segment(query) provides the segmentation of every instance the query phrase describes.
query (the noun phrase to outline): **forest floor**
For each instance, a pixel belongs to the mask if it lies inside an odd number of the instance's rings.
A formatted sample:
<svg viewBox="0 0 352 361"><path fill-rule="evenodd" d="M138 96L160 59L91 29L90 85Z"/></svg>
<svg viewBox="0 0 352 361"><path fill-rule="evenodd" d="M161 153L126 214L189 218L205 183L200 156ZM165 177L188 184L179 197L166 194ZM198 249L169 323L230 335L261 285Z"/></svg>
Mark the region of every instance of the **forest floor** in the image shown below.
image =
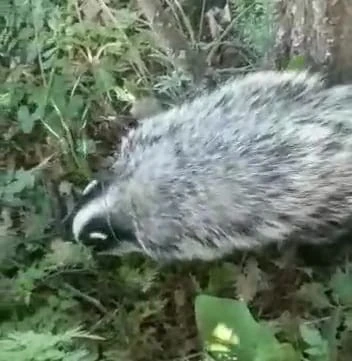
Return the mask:
<svg viewBox="0 0 352 361"><path fill-rule="evenodd" d="M240 333L246 328L245 341L239 361L299 361L346 361L352 359L352 269L348 247L327 246L319 249L304 248L295 253L290 250L267 249L259 253L240 253L221 261L209 263L196 262L160 266L145 258L133 255L121 258L104 256L97 258L79 245L64 242L56 229L62 199L69 203L88 181L92 173L102 167L117 148L119 141L140 115L153 111L142 105L131 107L136 98L153 97L166 108L197 92L194 79L207 73L201 64L192 65L166 53L161 40L176 39L172 45L186 51L190 58L195 47L202 55L198 58L214 70L215 82L229 76L256 70L260 67L272 40L270 14L266 1L253 0L230 1L231 6L216 10L215 5L223 6L225 1L200 1L166 2L165 14L175 20L175 31L171 35L165 26L153 31L133 2L113 0L66 1L64 5L56 0L16 1L12 4L0 2L0 168L1 217L0 222L0 361L63 360L143 361L202 360L205 356L204 330L200 324L220 312L212 306L194 305L198 295L209 295L226 308L223 299L240 300L241 304L229 305L239 316L234 322ZM280 354L257 345L259 354L252 354L258 337L254 323L248 326L243 306L258 323L271 330L281 345L291 345ZM139 1L139 6L147 16L157 2ZM195 74L198 66L201 74Z"/></svg>

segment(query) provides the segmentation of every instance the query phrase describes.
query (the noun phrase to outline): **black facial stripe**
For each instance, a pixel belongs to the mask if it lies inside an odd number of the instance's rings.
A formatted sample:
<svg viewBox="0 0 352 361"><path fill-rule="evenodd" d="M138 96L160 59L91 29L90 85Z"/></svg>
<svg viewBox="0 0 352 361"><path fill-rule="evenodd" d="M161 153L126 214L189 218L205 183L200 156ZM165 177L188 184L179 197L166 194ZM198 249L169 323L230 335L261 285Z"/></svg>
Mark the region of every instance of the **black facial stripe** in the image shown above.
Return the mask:
<svg viewBox="0 0 352 361"><path fill-rule="evenodd" d="M100 217L92 220L87 226L83 228L83 232L80 236L80 240L87 246L91 247L97 251L102 251L110 249L118 246L120 241L124 241L131 242L137 244L137 239L133 231L133 229L129 229L125 226L119 226L113 223L110 223L108 217ZM108 237L105 239L89 237L93 233L102 233Z"/></svg>
<svg viewBox="0 0 352 361"><path fill-rule="evenodd" d="M119 216L112 214L105 213L88 221L79 234L79 241L96 251L103 251L118 247L120 241L130 242L138 246L138 242L134 230L134 228L129 216L123 214L123 211ZM106 176L106 174L96 179L96 183L91 185L86 193L81 195L70 215L65 220L67 231L71 233L72 223L77 213L92 201L104 196L104 194L114 180L113 176ZM90 237L94 233L100 233L107 236L104 240L102 237Z"/></svg>
<svg viewBox="0 0 352 361"><path fill-rule="evenodd" d="M137 239L133 231L131 230L126 229L128 228L113 227L113 236L120 240L129 241L135 243L137 243Z"/></svg>
<svg viewBox="0 0 352 361"><path fill-rule="evenodd" d="M107 188L111 185L112 181L112 177L105 175L99 175L94 179L97 181L89 190L86 194L81 194L76 203L74 207L69 214L67 214L62 220L61 228L62 226L64 236L68 238L72 238L71 230L72 224L77 213L87 204L92 200L97 198L103 194ZM89 183L85 186L87 187Z"/></svg>

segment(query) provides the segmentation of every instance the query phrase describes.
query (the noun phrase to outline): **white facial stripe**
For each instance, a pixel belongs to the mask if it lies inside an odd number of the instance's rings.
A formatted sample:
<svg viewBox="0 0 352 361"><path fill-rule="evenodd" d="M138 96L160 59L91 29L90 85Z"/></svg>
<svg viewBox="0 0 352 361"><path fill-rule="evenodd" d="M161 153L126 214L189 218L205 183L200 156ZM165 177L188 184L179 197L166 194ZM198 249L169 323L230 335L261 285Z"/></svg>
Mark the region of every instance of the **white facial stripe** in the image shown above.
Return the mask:
<svg viewBox="0 0 352 361"><path fill-rule="evenodd" d="M96 180L94 180L90 182L84 189L82 193L84 195L85 195L99 182Z"/></svg>
<svg viewBox="0 0 352 361"><path fill-rule="evenodd" d="M77 212L76 216L74 218L72 226L72 232L74 237L76 241L79 241L78 236L80 232L87 223L92 219L102 214L107 210L108 206L107 202L107 198L104 194L98 198L94 199Z"/></svg>
<svg viewBox="0 0 352 361"><path fill-rule="evenodd" d="M89 237L95 239L99 239L103 240L107 239L108 236L104 233L98 232L93 232L89 234Z"/></svg>

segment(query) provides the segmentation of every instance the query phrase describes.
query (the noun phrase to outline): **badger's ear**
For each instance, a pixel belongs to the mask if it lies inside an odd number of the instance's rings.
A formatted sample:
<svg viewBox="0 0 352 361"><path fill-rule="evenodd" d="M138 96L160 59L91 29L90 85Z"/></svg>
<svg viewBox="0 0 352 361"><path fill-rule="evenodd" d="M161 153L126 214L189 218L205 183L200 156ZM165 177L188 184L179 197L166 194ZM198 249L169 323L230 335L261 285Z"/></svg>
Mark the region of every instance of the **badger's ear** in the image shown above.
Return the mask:
<svg viewBox="0 0 352 361"><path fill-rule="evenodd" d="M93 179L87 184L81 193L81 196L85 197L89 197L94 194L97 194L104 190L113 180L113 175L111 172L105 171L99 171L99 172L93 175Z"/></svg>
<svg viewBox="0 0 352 361"><path fill-rule="evenodd" d="M93 188L97 186L99 182L98 181L97 179L93 179L91 182L90 181L83 190L82 193L83 196L87 195Z"/></svg>

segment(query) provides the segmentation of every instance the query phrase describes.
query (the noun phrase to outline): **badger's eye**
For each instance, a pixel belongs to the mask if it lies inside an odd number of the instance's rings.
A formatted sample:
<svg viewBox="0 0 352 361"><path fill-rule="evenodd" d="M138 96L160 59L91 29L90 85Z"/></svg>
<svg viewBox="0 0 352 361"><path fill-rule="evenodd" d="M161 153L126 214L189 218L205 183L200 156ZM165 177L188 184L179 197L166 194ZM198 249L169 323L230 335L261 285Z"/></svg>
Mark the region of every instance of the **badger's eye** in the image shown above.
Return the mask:
<svg viewBox="0 0 352 361"><path fill-rule="evenodd" d="M98 232L93 232L89 234L89 238L94 239L98 239L103 240L107 239L108 236L104 233Z"/></svg>

